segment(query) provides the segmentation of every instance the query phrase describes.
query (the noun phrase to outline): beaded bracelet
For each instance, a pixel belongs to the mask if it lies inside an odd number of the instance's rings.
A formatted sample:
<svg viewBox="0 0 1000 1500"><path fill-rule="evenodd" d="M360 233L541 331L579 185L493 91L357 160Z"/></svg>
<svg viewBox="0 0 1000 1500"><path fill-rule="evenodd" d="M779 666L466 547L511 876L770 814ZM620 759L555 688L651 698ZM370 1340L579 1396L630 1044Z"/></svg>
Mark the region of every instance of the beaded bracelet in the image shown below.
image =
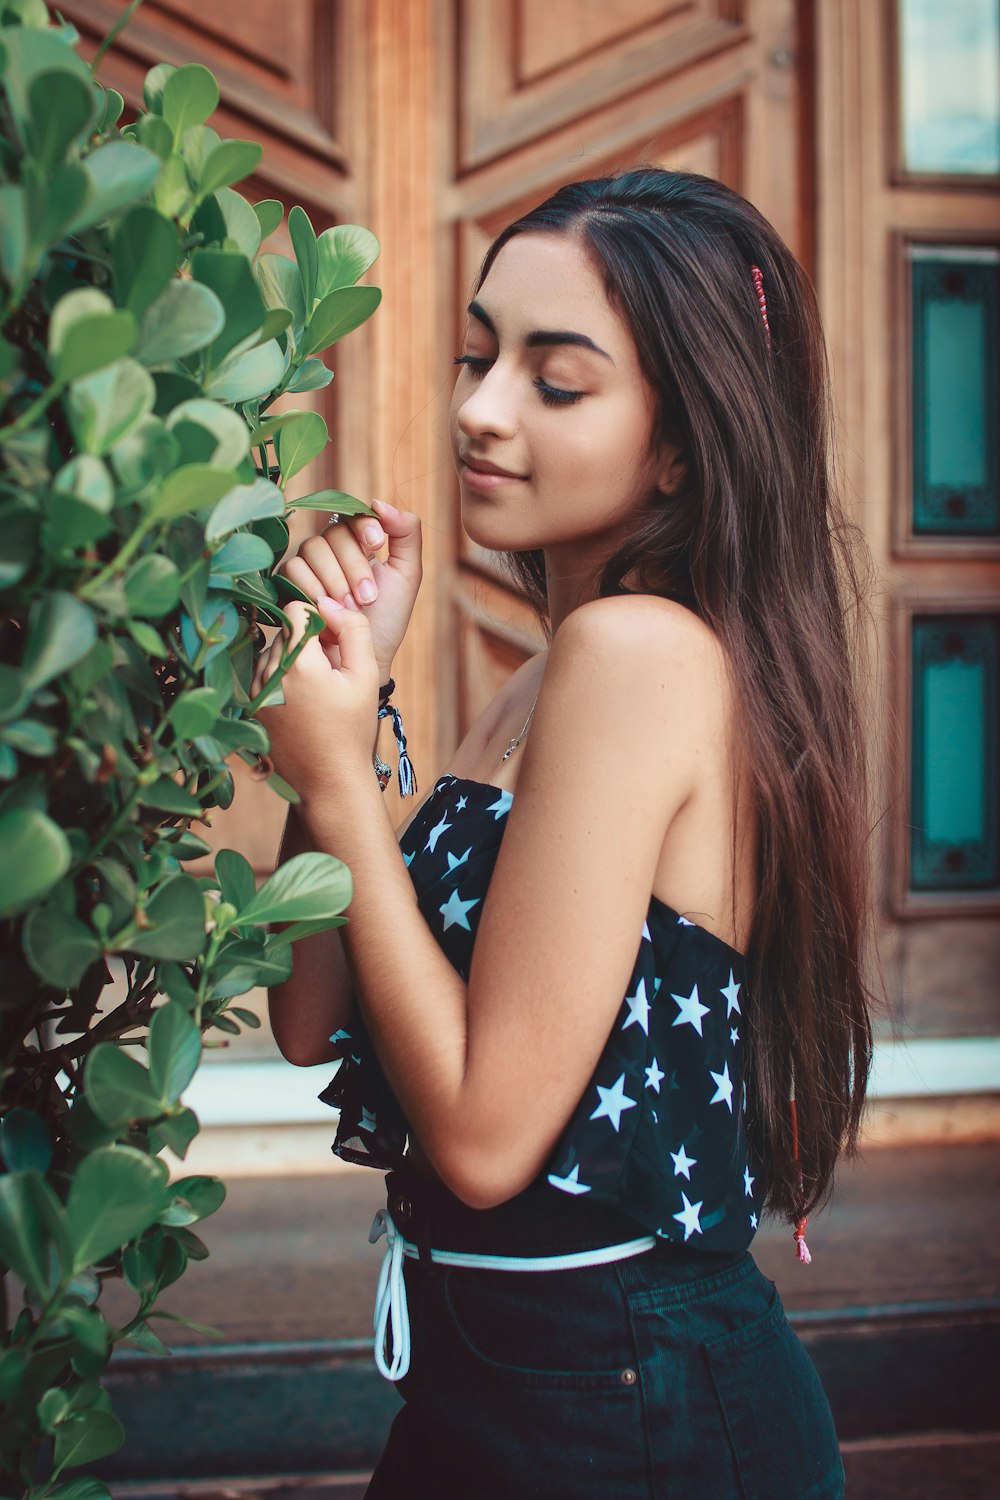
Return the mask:
<svg viewBox="0 0 1000 1500"><path fill-rule="evenodd" d="M399 788L401 797L416 794L417 785L412 763L407 753L406 740L399 710L388 701L395 688L395 681L390 677L387 683L379 688L378 720L391 715L398 752ZM375 751L373 755L373 765L383 793L392 774L391 768Z"/></svg>

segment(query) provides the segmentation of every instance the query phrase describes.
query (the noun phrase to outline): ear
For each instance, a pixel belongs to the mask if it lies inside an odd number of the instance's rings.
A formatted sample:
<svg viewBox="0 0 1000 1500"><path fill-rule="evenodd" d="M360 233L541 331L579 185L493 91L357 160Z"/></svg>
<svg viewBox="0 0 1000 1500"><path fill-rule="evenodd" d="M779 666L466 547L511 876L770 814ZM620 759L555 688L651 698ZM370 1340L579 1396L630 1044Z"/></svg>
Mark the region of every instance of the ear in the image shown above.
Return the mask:
<svg viewBox="0 0 1000 1500"><path fill-rule="evenodd" d="M657 476L657 490L667 495L674 493L684 482L687 472L686 456L679 446L669 443L661 444L659 456L660 464Z"/></svg>

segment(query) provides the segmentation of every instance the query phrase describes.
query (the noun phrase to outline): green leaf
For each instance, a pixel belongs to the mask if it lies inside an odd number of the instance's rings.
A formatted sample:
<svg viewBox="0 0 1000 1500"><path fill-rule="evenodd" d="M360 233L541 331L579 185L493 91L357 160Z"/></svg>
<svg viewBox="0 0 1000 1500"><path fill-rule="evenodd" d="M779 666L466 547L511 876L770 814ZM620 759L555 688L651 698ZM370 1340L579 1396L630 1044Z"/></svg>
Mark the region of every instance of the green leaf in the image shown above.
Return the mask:
<svg viewBox="0 0 1000 1500"><path fill-rule="evenodd" d="M303 509L334 512L345 515L375 515L371 507L354 497L334 489L324 489L295 500L288 501L286 505L287 510Z"/></svg>
<svg viewBox="0 0 1000 1500"><path fill-rule="evenodd" d="M256 893L256 882L253 869L248 860L240 852L230 849L219 850L215 859L215 874L220 886L222 900L231 904L240 912L252 900Z"/></svg>
<svg viewBox="0 0 1000 1500"><path fill-rule="evenodd" d="M176 1002L169 1001L154 1012L150 1027L147 1045L150 1059L150 1075L157 1092L171 1105L176 1103L196 1072L201 1055L201 1037L198 1029L188 1012Z"/></svg>
<svg viewBox="0 0 1000 1500"><path fill-rule="evenodd" d="M120 307L126 307L138 318L159 297L174 275L181 252L177 228L172 222L149 205L140 204L123 214L116 227L112 243L112 270L116 301ZM147 118L160 123L155 116Z"/></svg>
<svg viewBox="0 0 1000 1500"><path fill-rule="evenodd" d="M56 1430L53 1462L57 1470L91 1462L115 1452L124 1441L124 1428L118 1419L109 1412L97 1408L74 1417L60 1425Z"/></svg>
<svg viewBox="0 0 1000 1500"><path fill-rule="evenodd" d="M98 119L96 128L101 134L109 131L119 120L124 110L125 102L123 96L116 90L106 86L102 91L104 96L102 111Z"/></svg>
<svg viewBox="0 0 1000 1500"><path fill-rule="evenodd" d="M273 561L273 555L269 546L263 539L250 533L239 532L230 536L212 557L212 580L249 573L263 571L269 568Z"/></svg>
<svg viewBox="0 0 1000 1500"><path fill-rule="evenodd" d="M98 1042L86 1059L84 1071L84 1087L87 1101L98 1119L108 1127L118 1127L132 1122L156 1118L164 1112L165 1104L153 1087L149 1072L133 1057L112 1043Z"/></svg>
<svg viewBox="0 0 1000 1500"><path fill-rule="evenodd" d="M168 717L178 738L188 740L211 732L218 717L220 706L219 696L212 688L202 687L183 692L171 706Z"/></svg>
<svg viewBox="0 0 1000 1500"><path fill-rule="evenodd" d="M77 984L87 969L102 953L101 945L92 929L74 915L68 915L53 902L35 908L28 913L22 935L25 952L33 970L47 983L64 990Z"/></svg>
<svg viewBox="0 0 1000 1500"><path fill-rule="evenodd" d="M61 827L43 813L33 809L16 809L0 814L0 846L5 854L0 866L0 915L12 914L30 905L48 892L69 868L72 857L69 843Z"/></svg>
<svg viewBox="0 0 1000 1500"><path fill-rule="evenodd" d="M170 1355L170 1350L145 1321L141 1321L132 1328L127 1337L121 1340L126 1347L133 1347L147 1354L164 1357Z"/></svg>
<svg viewBox="0 0 1000 1500"><path fill-rule="evenodd" d="M240 527L262 518L277 516L284 514L285 504L283 493L269 480L259 478L251 484L235 486L215 507L205 524L205 537L207 542L211 542Z"/></svg>
<svg viewBox="0 0 1000 1500"><path fill-rule="evenodd" d="M112 1500L111 1492L103 1482L89 1477L82 1477L59 1485L47 1495L46 1500Z"/></svg>
<svg viewBox="0 0 1000 1500"><path fill-rule="evenodd" d="M240 913L241 923L251 922L256 925L277 921L292 921L319 918L341 914L350 903L353 893L353 881L348 867L334 856L312 852L296 856L282 864L260 889L254 898Z"/></svg>
<svg viewBox="0 0 1000 1500"><path fill-rule="evenodd" d="M295 378L286 388L289 393L301 393L324 388L330 384L334 377L333 372L326 367L321 360L314 358L308 358L303 362Z"/></svg>
<svg viewBox="0 0 1000 1500"><path fill-rule="evenodd" d="M53 481L53 488L59 493L73 496L102 515L108 515L112 509L114 500L114 484L106 465L101 459L89 454L82 454L69 460L57 473Z"/></svg>
<svg viewBox="0 0 1000 1500"><path fill-rule="evenodd" d="M368 319L375 311L381 300L381 289L372 287L351 287L336 290L326 295L318 304L309 319L307 333L303 348L305 354L315 354L336 342Z"/></svg>
<svg viewBox="0 0 1000 1500"><path fill-rule="evenodd" d="M83 79L63 68L37 74L28 85L28 106L31 123L32 154L43 173L49 174L63 158L70 144L85 132L95 116L97 101L93 90Z"/></svg>
<svg viewBox="0 0 1000 1500"><path fill-rule="evenodd" d="M252 173L260 163L263 155L263 147L257 142L241 140L223 140L209 155L204 165L199 182L199 192L204 195L242 180Z"/></svg>
<svg viewBox="0 0 1000 1500"><path fill-rule="evenodd" d="M316 235L307 213L300 206L296 205L290 209L288 217L288 227L298 265L304 293L305 306L308 310L312 308L316 292L318 265L318 252Z"/></svg>
<svg viewBox="0 0 1000 1500"><path fill-rule="evenodd" d="M53 728L39 720L27 719L9 721L0 733L0 738L5 743L21 753L37 757L46 757L54 753L58 743Z"/></svg>
<svg viewBox="0 0 1000 1500"><path fill-rule="evenodd" d="M194 877L181 873L169 878L157 889L145 910L150 926L129 942L129 951L157 958L190 959L199 957L205 944L205 918L204 901L200 886Z"/></svg>
<svg viewBox="0 0 1000 1500"><path fill-rule="evenodd" d="M153 202L158 211L171 218L179 218L188 208L191 198L191 187L185 162L179 154L173 152L164 160L153 191Z"/></svg>
<svg viewBox="0 0 1000 1500"><path fill-rule="evenodd" d="M12 1402L24 1390L24 1379L27 1363L27 1358L24 1348L17 1346L10 1346L0 1351L0 1402Z"/></svg>
<svg viewBox="0 0 1000 1500"><path fill-rule="evenodd" d="M174 136L169 124L160 116L151 114L140 117L137 123L137 137L140 144L150 150L164 162L168 160L174 148Z"/></svg>
<svg viewBox="0 0 1000 1500"><path fill-rule="evenodd" d="M82 165L88 179L89 191L84 204L68 226L69 232L76 233L97 223L128 204L144 196L152 187L163 168L159 157L139 145L121 139L101 146L84 160Z"/></svg>
<svg viewBox="0 0 1000 1500"><path fill-rule="evenodd" d="M146 110L153 114L161 115L164 89L169 77L177 70L175 65L161 62L148 71L145 77L143 87L143 100Z"/></svg>
<svg viewBox="0 0 1000 1500"><path fill-rule="evenodd" d="M172 280L146 310L139 328L135 356L148 365L156 365L179 359L204 348L220 335L225 326L226 314L221 302L212 290L198 282L187 280Z"/></svg>
<svg viewBox="0 0 1000 1500"><path fill-rule="evenodd" d="M70 425L77 443L84 452L101 455L116 445L151 411L155 398L155 388L151 377L142 365L132 358L124 358L89 376L73 382L65 400Z"/></svg>
<svg viewBox="0 0 1000 1500"><path fill-rule="evenodd" d="M62 1208L50 1186L36 1170L0 1175L0 1261L12 1270L40 1300L44 1300L58 1277L58 1264L69 1258L67 1230Z"/></svg>
<svg viewBox="0 0 1000 1500"><path fill-rule="evenodd" d="M183 1160L190 1144L197 1135L200 1128L197 1117L191 1109L183 1108L175 1113L167 1116L154 1127L156 1138L179 1158Z"/></svg>
<svg viewBox="0 0 1000 1500"><path fill-rule="evenodd" d="M123 581L127 608L131 614L151 618L161 617L174 609L179 601L181 583L180 574L175 564L168 558L159 554L147 554L139 559L126 574Z"/></svg>
<svg viewBox="0 0 1000 1500"><path fill-rule="evenodd" d="M287 952L273 953L257 941L237 941L228 944L212 966L208 993L210 999L225 999L244 994L255 986L272 986L282 983L289 978L292 971L291 955ZM238 1025L226 1016L218 1015L214 1022L219 1028L237 1035L241 1032Z"/></svg>
<svg viewBox="0 0 1000 1500"><path fill-rule="evenodd" d="M217 593L206 596L198 617L202 635L212 639L202 658L204 667L217 655L226 650L240 629L240 617L230 600L223 595ZM189 659L193 661L202 649L203 643L192 617L182 611L180 623L182 643Z"/></svg>
<svg viewBox="0 0 1000 1500"><path fill-rule="evenodd" d="M28 220L27 197L22 187L12 184L4 184L0 189L0 270L9 284L16 284L20 278L27 257L28 247Z"/></svg>
<svg viewBox="0 0 1000 1500"><path fill-rule="evenodd" d="M218 1177L202 1175L192 1175L171 1182L169 1190L174 1198L183 1198L194 1210L198 1220L204 1219L215 1213L226 1199L226 1186Z"/></svg>
<svg viewBox="0 0 1000 1500"><path fill-rule="evenodd" d="M345 224L335 226L323 232L318 238L318 271L317 290L322 298L335 289L353 286L378 257L380 250L379 239L369 230L361 226Z"/></svg>
<svg viewBox="0 0 1000 1500"><path fill-rule="evenodd" d="M213 196L223 218L226 235L237 243L241 251L251 263L259 251L261 240L261 227L257 216L250 204L241 194L228 187L219 189Z"/></svg>
<svg viewBox="0 0 1000 1500"><path fill-rule="evenodd" d="M147 622L140 619L128 619L125 623L130 635L146 654L160 660L165 660L170 654L171 648L156 629Z"/></svg>
<svg viewBox="0 0 1000 1500"><path fill-rule="evenodd" d="M97 636L97 621L92 610L73 595L59 590L36 596L28 616L27 644L21 669L24 680L33 691L60 675L84 657L91 648Z"/></svg>
<svg viewBox="0 0 1000 1500"><path fill-rule="evenodd" d="M219 86L213 74L200 64L188 64L177 68L165 79L160 98L160 112L178 140L189 126L200 124L207 120L219 104Z"/></svg>
<svg viewBox="0 0 1000 1500"><path fill-rule="evenodd" d="M260 224L261 239L266 239L277 229L281 222L284 213L283 204L278 200L271 199L259 202L252 206Z"/></svg>
<svg viewBox="0 0 1000 1500"><path fill-rule="evenodd" d="M0 1146L8 1171L17 1173L28 1170L36 1170L44 1177L51 1163L52 1147L50 1132L47 1123L35 1112L16 1105L7 1111L0 1124Z"/></svg>
<svg viewBox="0 0 1000 1500"><path fill-rule="evenodd" d="M266 778L268 786L281 798L295 806L302 800L296 790L276 772Z"/></svg>
<svg viewBox="0 0 1000 1500"><path fill-rule="evenodd" d="M233 469L219 468L206 464L190 464L181 467L167 476L153 504L150 517L161 522L214 505L238 485L237 476Z"/></svg>
<svg viewBox="0 0 1000 1500"><path fill-rule="evenodd" d="M197 797L174 781L170 776L163 776L142 791L141 801L146 806L168 812L184 815L198 815L202 810L201 803Z"/></svg>
<svg viewBox="0 0 1000 1500"><path fill-rule="evenodd" d="M267 307L285 306L292 311L294 325L301 328L305 321L306 312L302 282L298 266L291 258L271 253L266 253L259 256L253 269Z"/></svg>
<svg viewBox="0 0 1000 1500"><path fill-rule="evenodd" d="M8 103L23 144L27 149L31 147L31 109L29 99L30 86L35 79L45 73L55 73L78 79L89 87L91 80L88 65L59 38L54 29L36 30L27 23L18 27L6 26L3 31L3 50L5 54L4 83ZM2 7L9 11L9 0Z"/></svg>
<svg viewBox="0 0 1000 1500"><path fill-rule="evenodd" d="M176 407L167 419L167 428L182 438L182 446L186 448L187 444L178 430L182 424L191 424L208 437L201 440L204 452L199 456L199 460L223 467L235 469L248 454L250 446L250 432L244 419L228 407L207 399L199 398L185 401Z"/></svg>
<svg viewBox="0 0 1000 1500"><path fill-rule="evenodd" d="M266 310L262 296L249 261L239 252L213 248L194 250L189 261L194 280L212 288L225 310L225 326L213 344L209 353L210 364L215 365L231 350L261 328Z"/></svg>
<svg viewBox="0 0 1000 1500"><path fill-rule="evenodd" d="M88 1352L103 1362L108 1355L110 1342L110 1328L100 1312L93 1308L64 1305L61 1312L62 1319L68 1323L77 1342Z"/></svg>
<svg viewBox="0 0 1000 1500"><path fill-rule="evenodd" d="M131 1147L112 1146L98 1149L83 1158L76 1167L69 1189L66 1212L74 1253L74 1270L79 1271L101 1261L143 1232L159 1216L166 1199L167 1172L163 1163Z"/></svg>
<svg viewBox="0 0 1000 1500"><path fill-rule="evenodd" d="M52 309L49 320L47 336L47 346L51 363L59 353L68 332L78 321L92 317L109 314L114 311L114 305L105 293L92 286L80 286L66 293L57 300Z"/></svg>
<svg viewBox="0 0 1000 1500"><path fill-rule="evenodd" d="M55 377L61 384L69 384L111 364L130 352L135 341L136 331L134 318L129 311L116 310L108 313L79 319L67 330L52 366Z"/></svg>
<svg viewBox="0 0 1000 1500"><path fill-rule="evenodd" d="M302 411L295 414L295 419L282 426L277 435L275 444L282 484L287 484L288 480L301 470L321 453L329 440L329 434L325 420L318 412Z"/></svg>
<svg viewBox="0 0 1000 1500"><path fill-rule="evenodd" d="M236 404L267 396L276 389L284 375L286 366L284 353L276 341L272 340L241 353L233 354L223 361L209 379L206 387L208 394L217 399Z"/></svg>

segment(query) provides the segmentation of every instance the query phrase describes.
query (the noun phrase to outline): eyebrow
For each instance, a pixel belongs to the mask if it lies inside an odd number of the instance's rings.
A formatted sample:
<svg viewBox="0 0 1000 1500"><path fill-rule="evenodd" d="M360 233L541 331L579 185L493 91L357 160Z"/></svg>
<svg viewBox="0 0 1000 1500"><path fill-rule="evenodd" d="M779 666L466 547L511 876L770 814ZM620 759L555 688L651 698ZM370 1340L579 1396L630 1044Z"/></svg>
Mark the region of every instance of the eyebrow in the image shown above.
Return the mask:
<svg viewBox="0 0 1000 1500"><path fill-rule="evenodd" d="M558 345L572 345L591 350L599 354L614 364L612 356L584 334L566 330L534 330L525 336L525 345L531 347ZM496 325L481 304L474 300L469 305L466 311L480 322L496 337Z"/></svg>

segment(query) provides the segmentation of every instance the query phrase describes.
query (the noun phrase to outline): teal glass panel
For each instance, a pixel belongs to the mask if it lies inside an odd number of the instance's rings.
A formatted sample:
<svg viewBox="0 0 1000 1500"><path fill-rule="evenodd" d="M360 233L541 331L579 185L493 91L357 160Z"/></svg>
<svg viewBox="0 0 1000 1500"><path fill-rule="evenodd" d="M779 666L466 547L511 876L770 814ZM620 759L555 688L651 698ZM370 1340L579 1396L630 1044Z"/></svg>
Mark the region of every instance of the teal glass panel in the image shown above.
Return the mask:
<svg viewBox="0 0 1000 1500"><path fill-rule="evenodd" d="M1000 172L1000 5L992 0L898 0L898 18L902 154L904 171L913 174L942 175L992 175Z"/></svg>
<svg viewBox="0 0 1000 1500"><path fill-rule="evenodd" d="M912 297L912 380L913 530L916 535L993 536L1000 534L1000 443L998 439L998 406L1000 402L1000 251L989 247L944 248L910 245Z"/></svg>
<svg viewBox="0 0 1000 1500"><path fill-rule="evenodd" d="M912 623L912 727L911 888L942 891L990 888L1000 883L1000 615L972 616L916 616Z"/></svg>

